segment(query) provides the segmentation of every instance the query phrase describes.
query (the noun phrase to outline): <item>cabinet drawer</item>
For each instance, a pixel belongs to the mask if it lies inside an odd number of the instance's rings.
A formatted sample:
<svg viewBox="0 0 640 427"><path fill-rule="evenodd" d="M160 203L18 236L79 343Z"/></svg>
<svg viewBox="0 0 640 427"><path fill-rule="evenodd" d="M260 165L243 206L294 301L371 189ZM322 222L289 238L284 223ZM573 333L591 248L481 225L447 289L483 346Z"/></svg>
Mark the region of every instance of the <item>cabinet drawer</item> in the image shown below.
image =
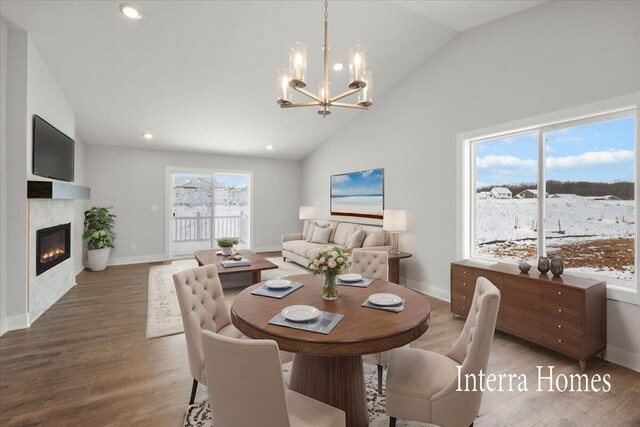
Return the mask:
<svg viewBox="0 0 640 427"><path fill-rule="evenodd" d="M581 327L583 323L582 307L578 307L554 300L542 298L542 314L548 316L554 317L571 322Z"/></svg>
<svg viewBox="0 0 640 427"><path fill-rule="evenodd" d="M459 282L467 284L466 285L475 287L476 282L479 277L485 277L496 286L502 282L502 275L500 274L480 269L463 267L454 265L451 269L451 276L452 282Z"/></svg>
<svg viewBox="0 0 640 427"><path fill-rule="evenodd" d="M451 288L452 292L455 290L468 296L470 295L472 296L475 290L475 281L473 282L455 277L451 280Z"/></svg>
<svg viewBox="0 0 640 427"><path fill-rule="evenodd" d="M501 305L498 316L497 327L504 331L523 338L539 343L541 339L541 322L539 312L535 313L535 312L519 310L516 308Z"/></svg>
<svg viewBox="0 0 640 427"><path fill-rule="evenodd" d="M562 319L556 317L545 315L542 319L542 328L543 332L552 335L557 335L563 338L572 339L582 341L583 333L582 327Z"/></svg>
<svg viewBox="0 0 640 427"><path fill-rule="evenodd" d="M543 298L547 298L553 300L566 304L569 304L580 307L583 305L583 292L575 289L570 288L566 286L550 285L542 285L542 294Z"/></svg>
<svg viewBox="0 0 640 427"><path fill-rule="evenodd" d="M582 360L584 358L583 351L583 342L581 338L577 337L570 337L562 335L556 331L543 329L542 334L542 343L563 353L577 358Z"/></svg>
<svg viewBox="0 0 640 427"><path fill-rule="evenodd" d="M505 276L502 282L499 286L501 291L504 290L514 291L520 293L526 293L534 295L540 296L541 291L540 284L535 281L505 275Z"/></svg>
<svg viewBox="0 0 640 427"><path fill-rule="evenodd" d="M466 317L468 315L472 300L464 294L460 292L456 291L452 291L451 304L451 311L455 314Z"/></svg>

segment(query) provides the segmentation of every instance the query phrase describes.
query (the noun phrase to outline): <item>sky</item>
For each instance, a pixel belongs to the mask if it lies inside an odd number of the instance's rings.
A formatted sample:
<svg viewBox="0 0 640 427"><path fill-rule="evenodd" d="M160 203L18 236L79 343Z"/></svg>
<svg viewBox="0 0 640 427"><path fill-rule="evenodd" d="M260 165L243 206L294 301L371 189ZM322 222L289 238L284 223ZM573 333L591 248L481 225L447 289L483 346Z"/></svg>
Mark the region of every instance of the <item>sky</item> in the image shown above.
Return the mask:
<svg viewBox="0 0 640 427"><path fill-rule="evenodd" d="M355 195L380 195L383 191L383 169L371 169L369 170L331 176L332 195L336 196Z"/></svg>
<svg viewBox="0 0 640 427"><path fill-rule="evenodd" d="M555 130L545 134L546 146L546 180L603 182L626 181L634 181L634 118L630 117L615 120ZM537 132L511 137L491 140L476 144L476 182L478 187L529 182L537 182L537 167L538 161Z"/></svg>

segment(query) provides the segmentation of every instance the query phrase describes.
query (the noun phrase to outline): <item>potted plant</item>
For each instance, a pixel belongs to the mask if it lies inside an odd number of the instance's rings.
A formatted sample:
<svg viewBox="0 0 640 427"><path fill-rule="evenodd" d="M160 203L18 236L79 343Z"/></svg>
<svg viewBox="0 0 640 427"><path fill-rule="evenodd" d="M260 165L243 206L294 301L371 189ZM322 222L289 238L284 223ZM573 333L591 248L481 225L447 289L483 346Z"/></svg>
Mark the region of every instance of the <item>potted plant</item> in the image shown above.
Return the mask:
<svg viewBox="0 0 640 427"><path fill-rule="evenodd" d="M87 245L89 266L92 271L101 271L105 269L111 248L114 248L114 244L115 232L114 234L115 215L109 212L110 207L93 207L85 212L85 222L84 220L85 230L82 236Z"/></svg>
<svg viewBox="0 0 640 427"><path fill-rule="evenodd" d="M222 238L220 239L216 239L217 244L221 249L223 255L229 255L232 253L233 245L238 244L238 240L234 239L226 238Z"/></svg>

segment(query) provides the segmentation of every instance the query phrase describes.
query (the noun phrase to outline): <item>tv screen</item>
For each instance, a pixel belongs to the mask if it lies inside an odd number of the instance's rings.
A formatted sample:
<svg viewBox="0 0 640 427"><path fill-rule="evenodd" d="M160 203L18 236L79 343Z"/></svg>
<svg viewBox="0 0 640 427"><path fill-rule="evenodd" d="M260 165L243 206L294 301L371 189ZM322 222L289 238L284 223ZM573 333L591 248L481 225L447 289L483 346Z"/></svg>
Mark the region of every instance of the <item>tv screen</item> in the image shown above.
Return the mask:
<svg viewBox="0 0 640 427"><path fill-rule="evenodd" d="M51 125L39 116L35 115L33 127L33 173L36 175L70 182L74 180L74 141L66 135Z"/></svg>

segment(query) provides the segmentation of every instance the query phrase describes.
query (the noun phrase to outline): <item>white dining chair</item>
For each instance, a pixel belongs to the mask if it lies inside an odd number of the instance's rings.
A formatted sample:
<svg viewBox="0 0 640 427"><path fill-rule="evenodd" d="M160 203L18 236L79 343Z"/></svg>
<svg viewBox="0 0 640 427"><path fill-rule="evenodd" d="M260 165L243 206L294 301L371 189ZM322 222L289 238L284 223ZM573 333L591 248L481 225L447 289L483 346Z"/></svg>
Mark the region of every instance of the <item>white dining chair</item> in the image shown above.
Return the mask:
<svg viewBox="0 0 640 427"><path fill-rule="evenodd" d="M351 263L349 272L361 274L363 277L388 281L388 252L382 251L370 251L359 249L354 249L351 256ZM374 364L377 366L378 384L378 393L382 395L383 387L383 374L384 368L389 362L390 354L388 350L384 352L378 353L363 356L363 362L370 364Z"/></svg>
<svg viewBox="0 0 640 427"><path fill-rule="evenodd" d="M227 337L204 330L201 333L213 427L241 427L250 426L273 427L308 427L313 426L342 427L346 425L345 412L324 403L290 390L285 389L277 343L271 340L245 340Z"/></svg>
<svg viewBox="0 0 640 427"><path fill-rule="evenodd" d="M386 385L386 412L390 419L389 427L395 427L397 418L439 425L445 427L465 427L473 425L479 411L482 397L482 391L458 391L458 378L470 374L478 378L480 371L486 373L501 296L499 291L487 278L479 277L477 282L470 310L461 334L455 343L446 355L414 348L401 348L392 350Z"/></svg>
<svg viewBox="0 0 640 427"><path fill-rule="evenodd" d="M190 404L193 404L199 383L206 385L206 379L200 332L206 330L222 335L235 338L241 338L245 336L231 323L230 310L225 300L216 265L207 265L173 274L173 279L180 308L185 334L190 371L193 379ZM292 359L292 354L286 353L281 356L284 364Z"/></svg>

